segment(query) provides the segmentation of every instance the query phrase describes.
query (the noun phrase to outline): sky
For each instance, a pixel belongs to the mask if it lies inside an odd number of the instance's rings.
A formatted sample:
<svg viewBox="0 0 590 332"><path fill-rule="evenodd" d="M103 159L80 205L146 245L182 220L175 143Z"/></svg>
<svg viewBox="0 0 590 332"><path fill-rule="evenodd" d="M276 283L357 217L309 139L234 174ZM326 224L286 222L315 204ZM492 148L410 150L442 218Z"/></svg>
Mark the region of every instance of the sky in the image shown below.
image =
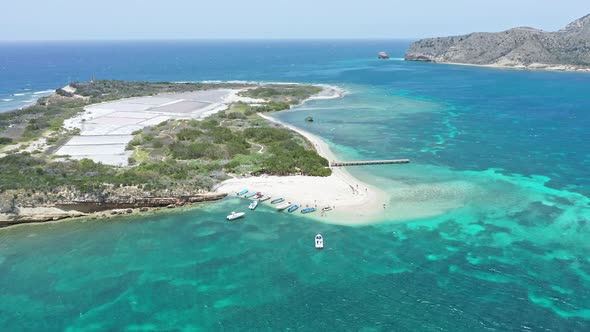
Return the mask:
<svg viewBox="0 0 590 332"><path fill-rule="evenodd" d="M389 38L412 39L470 33L476 31L500 31L519 26L530 26L549 31L557 30L576 19L590 13L590 1L584 0L400 0L224 0L7 0L0 7L0 41L35 40L196 39L290 39L331 38Z"/></svg>

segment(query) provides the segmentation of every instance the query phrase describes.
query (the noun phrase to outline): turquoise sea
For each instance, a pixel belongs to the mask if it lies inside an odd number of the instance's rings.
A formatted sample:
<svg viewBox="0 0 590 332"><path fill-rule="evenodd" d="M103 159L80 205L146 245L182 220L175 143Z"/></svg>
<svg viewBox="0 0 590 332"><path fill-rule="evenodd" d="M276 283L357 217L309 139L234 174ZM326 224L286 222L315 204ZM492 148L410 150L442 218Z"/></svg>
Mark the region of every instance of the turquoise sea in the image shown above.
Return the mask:
<svg viewBox="0 0 590 332"><path fill-rule="evenodd" d="M74 221L0 229L0 331L191 331L216 330L413 331L590 331L590 103L590 74L519 71L401 62L408 41L380 40L372 41L311 41L71 43L0 44L0 109L14 108L18 94L30 95L90 77L154 81L241 80L284 81L334 84L350 92L339 100L312 101L275 117L325 138L341 159L411 158L412 164L350 168L352 174L391 193L387 220L369 226L347 227L298 218L262 206L238 223L223 220L230 210L245 209L247 203L234 197L188 210L100 221ZM324 234L326 248L321 252L313 249L313 237L317 232ZM386 50L395 58L388 61L375 60L376 52ZM311 114L313 123L303 121Z"/></svg>

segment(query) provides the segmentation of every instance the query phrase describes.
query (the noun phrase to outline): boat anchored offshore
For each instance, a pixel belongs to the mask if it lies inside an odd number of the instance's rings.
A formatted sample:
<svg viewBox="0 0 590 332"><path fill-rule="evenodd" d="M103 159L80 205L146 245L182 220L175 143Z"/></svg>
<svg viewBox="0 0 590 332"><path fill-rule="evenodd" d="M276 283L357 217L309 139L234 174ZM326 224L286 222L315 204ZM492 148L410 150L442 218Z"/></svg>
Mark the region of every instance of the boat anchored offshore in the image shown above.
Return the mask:
<svg viewBox="0 0 590 332"><path fill-rule="evenodd" d="M237 193L238 196L245 194L248 192L248 189L244 189L238 192Z"/></svg>
<svg viewBox="0 0 590 332"><path fill-rule="evenodd" d="M259 202L256 200L254 200L250 203L249 208L251 210L257 209L255 208L257 207Z"/></svg>
<svg viewBox="0 0 590 332"><path fill-rule="evenodd" d="M316 211L316 208L314 207L307 207L309 208L305 208L301 210L301 213L304 214L310 213Z"/></svg>
<svg viewBox="0 0 590 332"><path fill-rule="evenodd" d="M292 212L296 211L299 207L299 205L297 204L292 205L290 208L289 206L288 212Z"/></svg>
<svg viewBox="0 0 590 332"><path fill-rule="evenodd" d="M277 210L280 211L281 211L291 206L291 203L289 202L285 202L287 203L284 203L276 207Z"/></svg>
<svg viewBox="0 0 590 332"><path fill-rule="evenodd" d="M242 217L246 214L243 212L233 212L225 218L228 220L234 220Z"/></svg>
<svg viewBox="0 0 590 332"><path fill-rule="evenodd" d="M323 242L323 238L321 234L317 234L315 237L315 248L318 249L323 249L324 245Z"/></svg>
<svg viewBox="0 0 590 332"><path fill-rule="evenodd" d="M275 204L280 203L284 201L284 198L278 198L273 200L272 199L271 204Z"/></svg>

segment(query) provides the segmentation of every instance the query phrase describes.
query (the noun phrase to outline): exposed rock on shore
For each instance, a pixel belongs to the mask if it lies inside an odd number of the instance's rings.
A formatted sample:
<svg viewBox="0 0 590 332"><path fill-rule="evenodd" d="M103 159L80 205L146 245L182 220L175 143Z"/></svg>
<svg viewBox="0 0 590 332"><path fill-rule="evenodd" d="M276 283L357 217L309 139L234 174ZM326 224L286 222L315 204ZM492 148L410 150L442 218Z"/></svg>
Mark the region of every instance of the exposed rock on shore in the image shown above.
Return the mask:
<svg viewBox="0 0 590 332"><path fill-rule="evenodd" d="M9 226L19 224L60 220L63 219L87 216L91 213L102 211L110 211L110 215L130 214L136 211L132 210L137 208L137 212L148 212L148 208L167 207L177 207L193 203L218 200L227 196L227 194L221 193L203 193L165 197L158 197L106 196L88 195L67 200L64 196L62 192L54 197L61 197L47 204L23 206L2 206L0 212L0 227Z"/></svg>
<svg viewBox="0 0 590 332"><path fill-rule="evenodd" d="M569 70L590 71L590 14L573 22L563 29L556 32L547 32L532 28L524 27L516 28L497 33L472 33L467 35L437 38L423 39L412 44L406 54L405 59L412 61L421 61L443 63L452 63L515 68L528 69Z"/></svg>

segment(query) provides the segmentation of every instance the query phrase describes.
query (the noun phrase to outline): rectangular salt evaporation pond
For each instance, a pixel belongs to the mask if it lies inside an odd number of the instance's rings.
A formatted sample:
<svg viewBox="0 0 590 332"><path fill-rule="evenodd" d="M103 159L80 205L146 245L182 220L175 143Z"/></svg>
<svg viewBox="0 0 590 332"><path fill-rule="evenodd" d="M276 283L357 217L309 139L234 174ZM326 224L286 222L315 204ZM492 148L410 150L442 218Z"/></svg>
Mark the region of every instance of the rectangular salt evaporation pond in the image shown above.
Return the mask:
<svg viewBox="0 0 590 332"><path fill-rule="evenodd" d="M141 127L144 127L157 125L165 121L170 119L172 117L166 116L158 116L141 122ZM112 132L113 134L116 132Z"/></svg>
<svg viewBox="0 0 590 332"><path fill-rule="evenodd" d="M117 134L115 135L131 134L135 130L142 128L142 126L134 125L123 126L115 124L99 124L85 123L82 127L81 135L88 135L92 136L99 135L104 135ZM123 128L125 130L120 130Z"/></svg>
<svg viewBox="0 0 590 332"><path fill-rule="evenodd" d="M142 119L148 119L154 117L154 115L150 113L146 113L145 111L129 112L131 111L118 111L111 113L99 118L120 118L137 119L141 120Z"/></svg>
<svg viewBox="0 0 590 332"><path fill-rule="evenodd" d="M117 102L112 102L100 104L92 105L84 108L91 111L98 110L124 111L144 111L155 106L160 105L158 104L153 105L149 104L145 104L133 103L125 101L115 101Z"/></svg>
<svg viewBox="0 0 590 332"><path fill-rule="evenodd" d="M126 144L133 139L134 135L118 135L98 136L87 135L83 136L75 136L65 145L69 146L84 145L99 145L122 144Z"/></svg>
<svg viewBox="0 0 590 332"><path fill-rule="evenodd" d="M153 108L146 111L149 112L167 113L188 114L197 111L201 110L211 105L212 104L207 102L191 101L182 101L175 103Z"/></svg>
<svg viewBox="0 0 590 332"><path fill-rule="evenodd" d="M146 105L157 106L173 102L183 98L176 95L161 95L159 96L155 96L139 97L126 99L118 101L112 103L121 103L141 105Z"/></svg>
<svg viewBox="0 0 590 332"><path fill-rule="evenodd" d="M94 156L103 155L108 155L123 154L125 150L127 144L106 144L102 145L66 145L59 149L56 153L58 155L83 156L90 157L94 160Z"/></svg>
<svg viewBox="0 0 590 332"><path fill-rule="evenodd" d="M118 127L128 125L137 124L147 119L145 118L131 118L121 117L103 116L105 117L96 118L86 123L92 124L103 125L116 126ZM152 117L148 117L148 119Z"/></svg>
<svg viewBox="0 0 590 332"><path fill-rule="evenodd" d="M92 160L97 163L101 163L106 165L121 166L128 166L128 159L132 156L132 152L126 150L123 154L111 155L96 155L91 158L87 156L70 156L71 159L79 160L87 158Z"/></svg>
<svg viewBox="0 0 590 332"><path fill-rule="evenodd" d="M224 101L222 100L235 90L223 89L217 89L215 90L200 91L181 93L177 93L170 96L178 100L179 99L212 103L218 103ZM169 95L161 95L163 96L167 96Z"/></svg>

